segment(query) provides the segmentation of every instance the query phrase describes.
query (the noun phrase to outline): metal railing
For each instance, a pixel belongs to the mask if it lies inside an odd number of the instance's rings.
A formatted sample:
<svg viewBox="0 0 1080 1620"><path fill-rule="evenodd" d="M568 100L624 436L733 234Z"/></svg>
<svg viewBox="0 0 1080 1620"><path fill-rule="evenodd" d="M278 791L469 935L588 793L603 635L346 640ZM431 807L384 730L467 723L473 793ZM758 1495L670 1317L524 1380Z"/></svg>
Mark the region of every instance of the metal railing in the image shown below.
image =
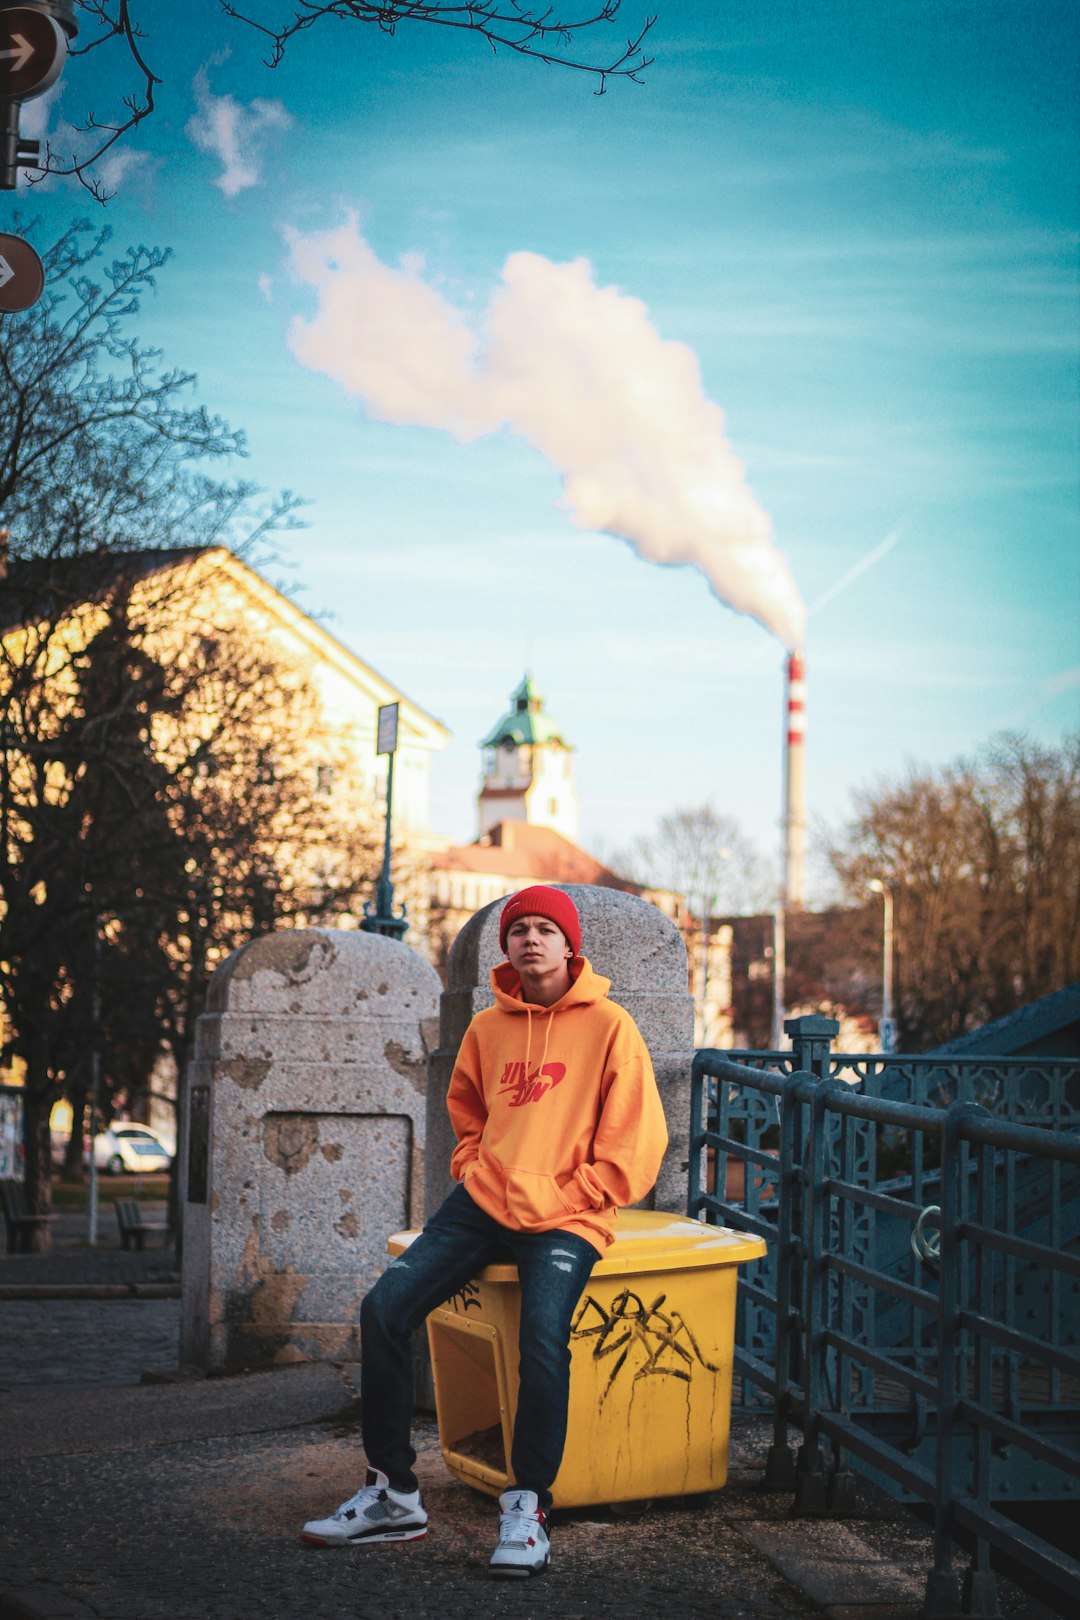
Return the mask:
<svg viewBox="0 0 1080 1620"><path fill-rule="evenodd" d="M1057 1116L1055 1129L1018 1123L964 1097L944 1107L868 1094L861 1084L831 1078L827 1040L816 1050L805 1041L796 1054L808 1065L785 1072L733 1062L722 1052L699 1052L693 1065L689 1214L766 1236L771 1254L744 1271L737 1313L735 1372L774 1413L766 1483L795 1491L795 1512L839 1515L852 1506L851 1467L933 1510L935 1561L927 1579L925 1616L996 1614L991 1549L997 1549L1080 1601L1080 1564L1001 1510L1009 1495L1055 1500L1080 1494L1080 1136ZM952 1568L957 1540L974 1547L963 1586ZM729 1166L740 1167L742 1184L729 1191ZM877 1171L883 1156L899 1174L883 1179ZM797 1457L788 1438L793 1427L803 1435ZM1027 1489L1009 1491L1008 1479L1027 1480ZM1080 1065L1066 1065L1075 1086Z"/></svg>

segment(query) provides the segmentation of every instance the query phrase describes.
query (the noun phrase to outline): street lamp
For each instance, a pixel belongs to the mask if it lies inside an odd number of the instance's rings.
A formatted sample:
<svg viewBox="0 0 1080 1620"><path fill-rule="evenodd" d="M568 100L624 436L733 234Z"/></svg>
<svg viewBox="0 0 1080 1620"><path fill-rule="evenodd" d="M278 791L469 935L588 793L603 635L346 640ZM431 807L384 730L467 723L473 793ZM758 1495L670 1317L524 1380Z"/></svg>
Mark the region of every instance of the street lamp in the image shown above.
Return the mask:
<svg viewBox="0 0 1080 1620"><path fill-rule="evenodd" d="M893 1003L894 908L892 891L882 880L875 878L869 881L868 887L870 891L881 895L883 902L883 978L882 1011L879 1027L881 1050L888 1055L895 1051L896 1031Z"/></svg>

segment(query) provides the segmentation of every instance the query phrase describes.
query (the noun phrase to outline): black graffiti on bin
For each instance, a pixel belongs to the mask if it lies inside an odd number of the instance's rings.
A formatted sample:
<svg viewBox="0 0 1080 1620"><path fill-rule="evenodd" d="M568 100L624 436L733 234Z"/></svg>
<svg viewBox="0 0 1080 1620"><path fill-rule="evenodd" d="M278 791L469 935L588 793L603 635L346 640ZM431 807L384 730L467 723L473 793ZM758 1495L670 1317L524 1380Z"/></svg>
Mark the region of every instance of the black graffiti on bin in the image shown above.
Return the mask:
<svg viewBox="0 0 1080 1620"><path fill-rule="evenodd" d="M601 1408L627 1363L632 1351L639 1350L644 1359L633 1369L632 1382L649 1377L674 1377L689 1383L695 1363L714 1374L720 1369L704 1356L691 1330L679 1311L663 1311L667 1295L661 1294L649 1306L633 1291L626 1289L617 1296L608 1309L591 1295L584 1296L571 1325L571 1340L593 1339L592 1358L596 1363L615 1356L600 1399Z"/></svg>
<svg viewBox="0 0 1080 1620"><path fill-rule="evenodd" d="M468 1311L472 1309L482 1310L482 1302L480 1296L480 1284L475 1281L469 1281L448 1297L446 1303L452 1306L455 1312Z"/></svg>

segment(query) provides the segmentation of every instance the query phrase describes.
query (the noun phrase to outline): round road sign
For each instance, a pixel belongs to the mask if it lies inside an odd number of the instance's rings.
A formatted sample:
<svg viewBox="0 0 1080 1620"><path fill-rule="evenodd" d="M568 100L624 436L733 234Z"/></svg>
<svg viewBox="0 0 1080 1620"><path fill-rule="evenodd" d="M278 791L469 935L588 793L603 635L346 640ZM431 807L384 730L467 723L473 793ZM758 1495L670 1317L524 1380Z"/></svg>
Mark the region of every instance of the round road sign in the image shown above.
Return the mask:
<svg viewBox="0 0 1080 1620"><path fill-rule="evenodd" d="M62 71L66 61L67 45L64 32L53 18L29 7L16 7L0 11L0 100L27 100L42 94L54 84Z"/></svg>
<svg viewBox="0 0 1080 1620"><path fill-rule="evenodd" d="M40 258L32 246L21 238L0 232L0 312L20 312L29 308L40 298L45 282L44 269Z"/></svg>

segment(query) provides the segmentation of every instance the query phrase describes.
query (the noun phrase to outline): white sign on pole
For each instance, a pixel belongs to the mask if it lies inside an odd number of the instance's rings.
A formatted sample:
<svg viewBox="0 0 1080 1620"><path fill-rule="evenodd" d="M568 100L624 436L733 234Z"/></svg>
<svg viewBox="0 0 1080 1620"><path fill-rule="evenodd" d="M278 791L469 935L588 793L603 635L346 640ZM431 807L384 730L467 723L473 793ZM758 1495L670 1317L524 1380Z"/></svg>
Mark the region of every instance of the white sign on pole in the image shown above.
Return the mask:
<svg viewBox="0 0 1080 1620"><path fill-rule="evenodd" d="M392 754L397 750L399 704L395 703L378 708L376 755Z"/></svg>

